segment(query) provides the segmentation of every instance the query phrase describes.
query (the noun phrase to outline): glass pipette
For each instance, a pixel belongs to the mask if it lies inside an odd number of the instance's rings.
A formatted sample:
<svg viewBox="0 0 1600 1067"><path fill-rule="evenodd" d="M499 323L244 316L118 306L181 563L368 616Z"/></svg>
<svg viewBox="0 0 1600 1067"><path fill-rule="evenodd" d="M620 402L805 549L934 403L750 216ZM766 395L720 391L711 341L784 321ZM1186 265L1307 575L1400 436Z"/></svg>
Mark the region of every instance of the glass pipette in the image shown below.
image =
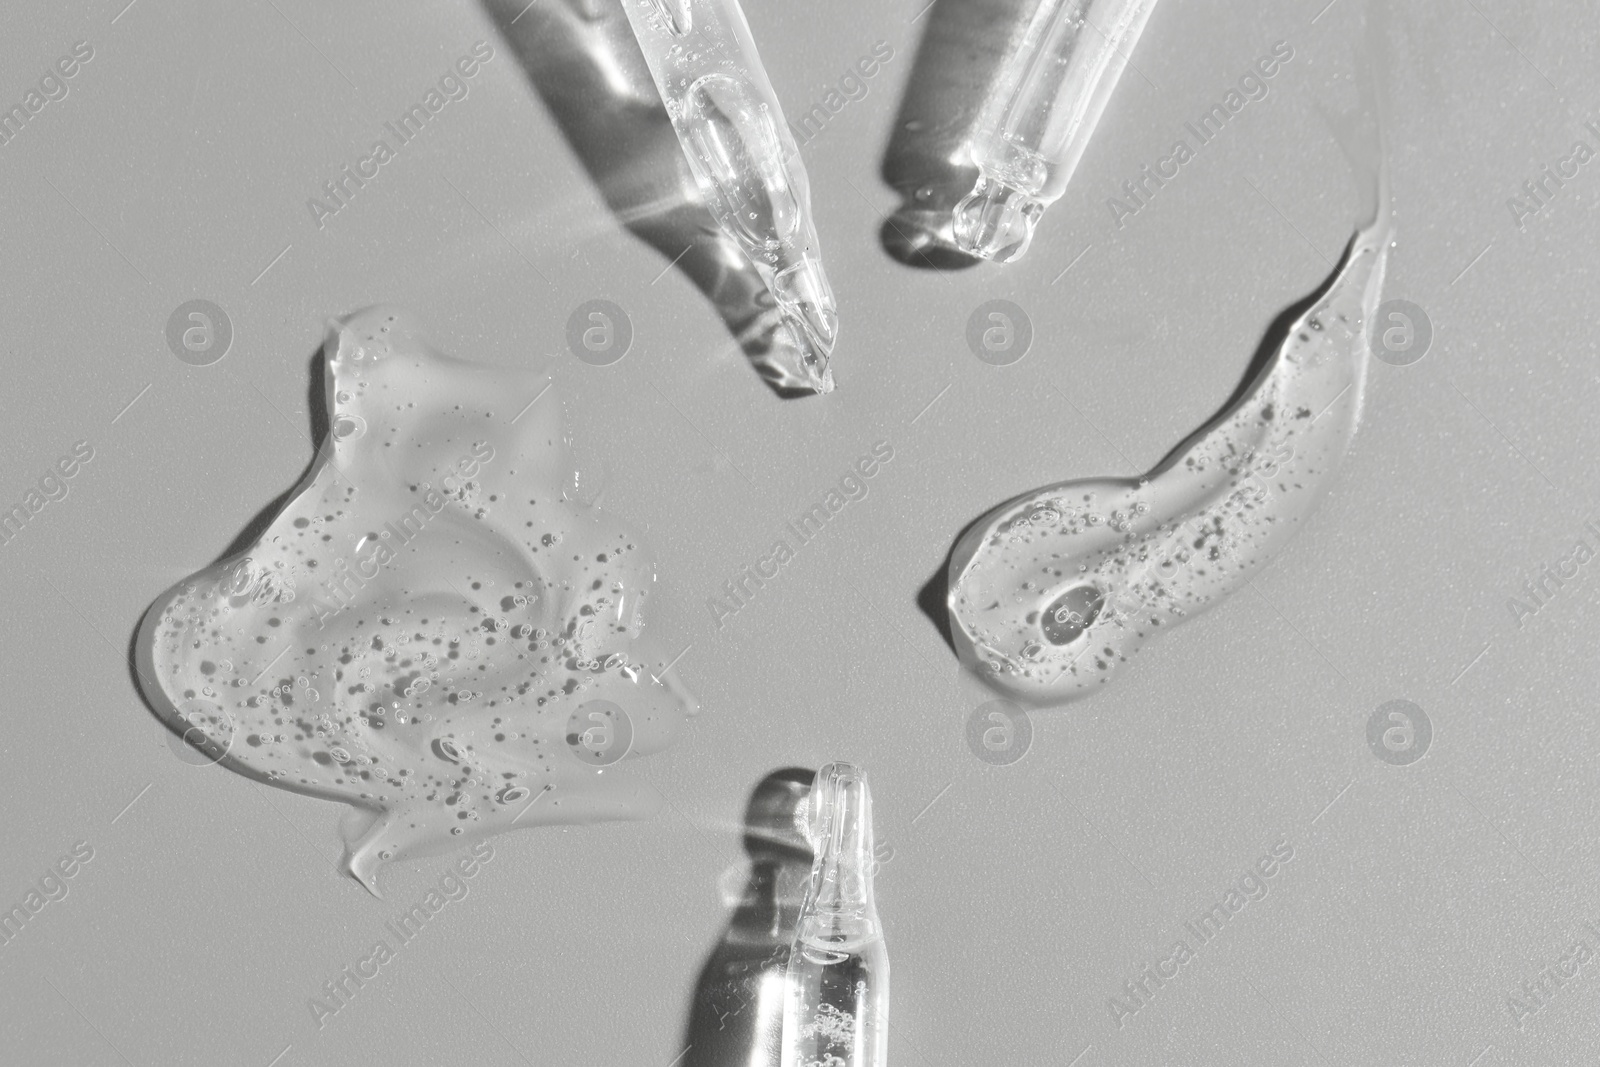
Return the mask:
<svg viewBox="0 0 1600 1067"><path fill-rule="evenodd" d="M969 254L1004 263L1024 254L1043 211L1063 194L1157 0L1041 0L1016 40L1010 58L989 91L969 141L969 151L981 174L975 187L953 210L953 225L956 244Z"/></svg>
<svg viewBox="0 0 1600 1067"><path fill-rule="evenodd" d="M808 384L819 393L831 391L834 382L828 363L838 330L836 302L823 268L811 210L808 177L737 0L621 0L691 168L712 215L749 257L773 296L805 356Z"/></svg>
<svg viewBox="0 0 1600 1067"><path fill-rule="evenodd" d="M831 763L817 772L804 817L804 829L814 851L812 875L785 973L782 1067L887 1067L889 960L873 897L874 847L870 793L861 771L848 763Z"/></svg>

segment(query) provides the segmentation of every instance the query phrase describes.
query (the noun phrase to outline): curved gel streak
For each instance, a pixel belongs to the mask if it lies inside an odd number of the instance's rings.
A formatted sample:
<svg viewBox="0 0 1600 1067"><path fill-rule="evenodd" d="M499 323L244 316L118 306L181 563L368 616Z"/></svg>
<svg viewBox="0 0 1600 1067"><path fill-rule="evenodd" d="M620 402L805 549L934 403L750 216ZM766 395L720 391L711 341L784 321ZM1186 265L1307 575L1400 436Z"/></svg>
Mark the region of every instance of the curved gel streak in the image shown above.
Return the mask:
<svg viewBox="0 0 1600 1067"><path fill-rule="evenodd" d="M646 817L660 796L612 763L666 747L695 705L675 682L658 679L664 661L640 634L655 572L642 543L616 520L573 499L574 465L560 429L559 405L543 375L458 361L432 350L405 313L380 306L331 325L325 353L330 430L308 475L253 545L177 583L147 610L135 646L142 690L160 719L236 773L288 790L353 805L342 825L346 870L376 894L376 872L382 861L443 851L477 837L518 827Z"/></svg>
<svg viewBox="0 0 1600 1067"><path fill-rule="evenodd" d="M1013 499L980 518L959 540L950 558L948 604L954 643L963 662L999 692L1039 705L1067 702L1108 681L1115 669L1157 632L1202 612L1243 584L1313 511L1356 430L1369 360L1365 328L1379 302L1393 229L1385 179L1380 178L1374 219L1354 234L1336 271L1293 324L1281 346L1241 398L1140 479L1100 478L1058 483Z"/></svg>

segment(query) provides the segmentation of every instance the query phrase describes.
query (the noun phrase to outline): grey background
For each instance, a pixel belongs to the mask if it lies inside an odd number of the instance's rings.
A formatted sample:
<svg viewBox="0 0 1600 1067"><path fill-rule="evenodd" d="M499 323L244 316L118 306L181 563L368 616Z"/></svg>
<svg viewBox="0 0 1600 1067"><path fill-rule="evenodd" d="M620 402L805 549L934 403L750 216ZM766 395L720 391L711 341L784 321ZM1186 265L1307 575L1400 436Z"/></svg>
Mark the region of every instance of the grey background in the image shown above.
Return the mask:
<svg viewBox="0 0 1600 1067"><path fill-rule="evenodd" d="M1314 104L1353 100L1351 52L1361 39L1358 0L1226 4L1165 0L1074 182L1020 265L945 275L904 269L877 248L878 221L895 202L876 172L920 30L918 3L752 0L748 13L781 100L802 112L881 38L896 57L804 152L842 321L835 396L783 404L761 386L699 294L609 216L479 7L467 3L97 2L10 4L0 36L0 102L10 106L76 40L96 56L0 156L4 503L85 437L97 456L0 556L6 712L0 751L0 903L8 908L77 840L96 856L0 955L0 1060L79 1064L567 1063L666 1067L680 1054L691 986L742 871L737 822L748 790L770 768L848 757L870 771L887 859L878 886L894 969L892 1051L897 1064L1558 1064L1584 1061L1600 1041L1600 976L1590 963L1519 1030L1505 1001L1598 923L1594 563L1520 628L1504 602L1597 519L1593 292L1600 163L1591 163L1520 233L1504 201L1580 136L1599 93L1597 12L1551 1L1475 0L1401 4L1389 34L1399 235L1387 292L1425 307L1437 332L1428 357L1404 369L1374 363L1364 425L1323 509L1250 589L1154 645L1091 701L1034 716L1031 751L1011 766L985 765L966 748L966 717L989 696L963 675L914 599L964 524L1004 497L1055 479L1146 469L1229 395L1271 316L1319 283L1353 225L1357 190ZM673 750L638 764L672 802L655 822L501 836L493 863L320 1032L304 1004L437 878L443 858L394 866L381 903L335 873L337 807L180 762L131 686L123 654L139 614L162 588L212 559L308 462L307 366L327 318L382 299L415 310L444 350L483 361L551 366L588 462L608 472L603 505L648 533L664 587L653 625L706 709ZM303 203L480 38L498 55L432 126L319 233ZM896 458L757 600L718 630L703 602L880 438ZM1281 38L1297 56L1256 101L1120 231L1103 202ZM1294 861L1121 1030L1106 1004L1280 838ZM597 369L563 354L568 312L597 296L625 306L636 334L626 359ZM227 358L199 369L175 360L162 337L170 310L196 296L222 305L236 330ZM1028 310L1035 346L1014 366L985 366L963 341L969 311L1002 296ZM1403 697L1432 719L1432 749L1408 767L1379 761L1366 743L1372 710Z"/></svg>

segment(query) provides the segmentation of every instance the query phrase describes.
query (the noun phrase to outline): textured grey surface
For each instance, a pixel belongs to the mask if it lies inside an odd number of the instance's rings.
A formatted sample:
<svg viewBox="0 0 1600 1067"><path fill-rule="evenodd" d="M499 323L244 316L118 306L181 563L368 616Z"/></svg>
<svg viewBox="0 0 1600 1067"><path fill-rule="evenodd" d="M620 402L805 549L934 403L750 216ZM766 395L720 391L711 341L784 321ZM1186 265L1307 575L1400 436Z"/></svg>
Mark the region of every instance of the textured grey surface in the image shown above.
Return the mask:
<svg viewBox="0 0 1600 1067"><path fill-rule="evenodd" d="M950 274L910 271L882 254L877 226L897 201L877 174L922 25L916 4L749 4L773 82L790 112L805 110L881 39L895 56L804 150L843 325L834 396L784 404L764 388L697 291L611 218L483 12L473 4L98 2L13 5L0 41L0 100L8 107L80 39L95 55L0 153L4 503L11 504L80 439L95 455L0 554L7 709L0 755L0 905L9 908L77 841L95 854L0 953L0 1059L23 1064L672 1063L680 1053L695 973L720 933L741 865L737 822L749 790L771 768L850 758L872 774L885 861L878 886L894 969L892 1054L898 1064L1563 1064L1583 1061L1599 1042L1600 944L1594 566L1587 564L1521 625L1506 602L1600 519L1592 298L1600 164L1586 164L1522 230L1505 201L1583 138L1599 92L1596 13L1547 2L1404 3L1388 39L1399 238L1387 292L1425 307L1436 331L1428 356L1408 368L1374 364L1363 428L1325 506L1251 589L1152 646L1092 700L1033 716L1031 750L1009 767L981 763L966 746L966 718L988 696L958 669L915 597L965 523L1006 496L1060 478L1146 469L1229 395L1270 318L1320 282L1355 221L1356 189L1315 105L1350 103L1358 1L1224 4L1166 0L1072 185L1020 265ZM381 299L414 309L444 350L485 361L549 363L591 462L608 471L604 505L650 535L663 590L653 623L706 710L673 750L641 764L672 804L655 822L497 837L494 861L320 1031L305 1005L438 878L444 858L397 866L381 903L335 873L337 808L179 761L132 687L123 656L138 615L160 590L212 559L309 461L307 368L326 318ZM320 233L304 203L479 39L496 43L496 59ZM895 457L781 576L719 630L704 602L880 439ZM1281 39L1297 56L1146 208L1117 228L1104 202ZM592 297L623 305L636 330L632 351L608 368L563 354L567 315ZM979 362L963 340L968 313L1002 296L1032 317L1033 350L1006 368ZM163 340L169 312L196 297L226 309L235 338L220 363L185 366ZM1434 725L1426 756L1395 767L1368 747L1368 719L1390 699L1414 700ZM1204 946L1184 930L1280 840L1294 857ZM1120 1027L1107 1001L1187 938L1194 956Z"/></svg>

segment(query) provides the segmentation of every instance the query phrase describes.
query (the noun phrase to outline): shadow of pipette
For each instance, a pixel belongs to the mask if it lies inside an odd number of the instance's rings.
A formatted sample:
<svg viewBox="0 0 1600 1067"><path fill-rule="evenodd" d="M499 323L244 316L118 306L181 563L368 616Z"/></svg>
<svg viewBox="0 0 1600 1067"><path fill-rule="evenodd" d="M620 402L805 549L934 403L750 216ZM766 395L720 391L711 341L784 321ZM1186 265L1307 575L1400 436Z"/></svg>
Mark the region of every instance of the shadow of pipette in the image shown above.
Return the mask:
<svg viewBox="0 0 1600 1067"><path fill-rule="evenodd" d="M779 396L787 398L814 395L797 369L804 361L758 272L735 242L723 233L706 207L626 17L617 0L481 0L613 215L634 235L654 248L707 297L752 366Z"/></svg>
<svg viewBox="0 0 1600 1067"><path fill-rule="evenodd" d="M935 0L924 17L926 22L882 164L881 177L901 198L901 206L883 223L880 240L888 255L910 266L945 270L971 266L982 261L958 249L953 239L952 212L959 201L974 189L979 173L966 147L989 87L1007 59L1013 35L1037 6L1026 0Z"/></svg>
<svg viewBox="0 0 1600 1067"><path fill-rule="evenodd" d="M744 846L749 858L749 870L742 894L718 943L706 959L697 982L684 1038L688 1046L681 1067L780 1067L785 968L812 867L812 851L794 820L809 795L814 773L788 767L765 776L752 793L746 810Z"/></svg>

